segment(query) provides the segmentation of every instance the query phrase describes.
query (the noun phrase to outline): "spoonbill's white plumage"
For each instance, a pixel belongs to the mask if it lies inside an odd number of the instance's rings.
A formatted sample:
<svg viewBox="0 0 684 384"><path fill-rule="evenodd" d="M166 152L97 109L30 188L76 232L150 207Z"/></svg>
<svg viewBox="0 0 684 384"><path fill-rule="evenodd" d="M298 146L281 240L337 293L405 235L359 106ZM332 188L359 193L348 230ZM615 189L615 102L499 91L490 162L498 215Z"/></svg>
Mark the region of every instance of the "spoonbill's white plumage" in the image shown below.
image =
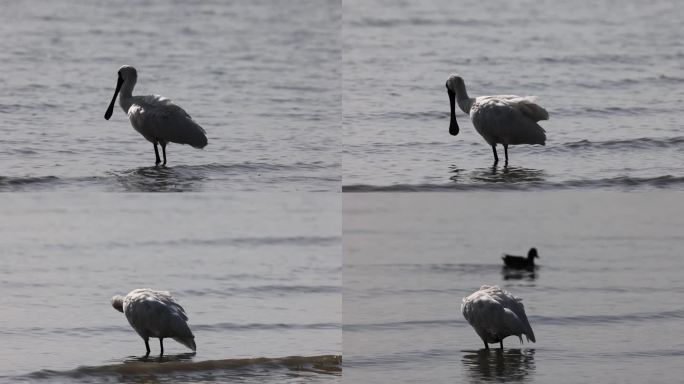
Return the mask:
<svg viewBox="0 0 684 384"><path fill-rule="evenodd" d="M534 97L523 97L512 95L482 96L474 98L468 96L463 79L459 75L451 74L446 83L446 86L450 100L451 112L451 118L449 131L451 135L458 135L459 129L455 115L455 103L464 112L469 115L476 130L492 148L494 155L495 163L499 162L495 144L502 144L504 148L506 165L508 162L507 145L526 144L538 144L545 145L546 138L545 130L536 123L542 120L548 120L549 116L547 110L535 103Z"/></svg>
<svg viewBox="0 0 684 384"><path fill-rule="evenodd" d="M188 318L184 310L173 298L169 292L163 291L156 291L149 289L136 289L124 296L114 296L111 300L112 306L119 311L124 313L129 323L145 342L147 357L151 353L148 341L150 337L159 338L161 351L160 356L164 353L163 338L171 338L196 352L196 346L193 335L187 323Z"/></svg>
<svg viewBox="0 0 684 384"><path fill-rule="evenodd" d="M208 144L205 130L200 126L179 106L168 99L158 95L138 96L133 96L132 92L137 80L137 71L133 66L124 65L119 69L116 90L104 117L108 120L111 116L117 96L120 91L119 104L127 114L134 129L154 145L157 165L161 162L157 146L161 144L163 155L163 164L166 165L166 155L165 150L167 143L171 142L181 144L187 144L197 148L203 148Z"/></svg>
<svg viewBox="0 0 684 384"><path fill-rule="evenodd" d="M528 341L536 342L535 337L526 315L521 299L501 289L497 286L488 286L484 285L479 290L464 298L461 309L464 317L485 343L485 349L489 349L488 343L499 343L503 350L503 339L508 336L515 335L519 337L521 342L524 333Z"/></svg>

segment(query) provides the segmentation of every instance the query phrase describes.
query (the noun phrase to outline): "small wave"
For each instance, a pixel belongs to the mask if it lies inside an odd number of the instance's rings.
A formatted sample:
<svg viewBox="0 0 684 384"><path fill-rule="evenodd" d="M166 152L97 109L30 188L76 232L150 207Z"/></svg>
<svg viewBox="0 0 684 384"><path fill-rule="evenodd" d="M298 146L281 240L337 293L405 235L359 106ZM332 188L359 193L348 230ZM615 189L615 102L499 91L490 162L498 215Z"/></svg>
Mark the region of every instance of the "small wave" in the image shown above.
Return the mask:
<svg viewBox="0 0 684 384"><path fill-rule="evenodd" d="M679 319L684 319L684 309L679 310L644 313L621 314L613 315L585 315L558 317L544 316L530 316L531 321L547 324L560 325L587 325L606 324L649 321Z"/></svg>
<svg viewBox="0 0 684 384"><path fill-rule="evenodd" d="M323 173L339 174L340 163L313 162L298 162L291 164L248 162L232 164L222 164L214 163L201 165L155 166L142 167L119 171L109 171L102 175L79 177L64 177L51 175L34 177L25 176L13 177L0 175L0 191L14 191L94 188L109 191L146 192L185 192L202 191L209 182L219 180L232 180L238 176L252 178L266 176L258 179L260 183L279 185L286 181L294 182L308 186L312 189L328 191L331 189L339 191L340 177L329 176Z"/></svg>
<svg viewBox="0 0 684 384"><path fill-rule="evenodd" d="M558 182L535 181L510 183L500 182L430 184L405 184L383 185L355 184L342 186L342 192L424 192L428 191L439 192L464 191L523 191L546 190L585 189L613 190L611 189L628 190L655 188L665 188L684 185L684 176L663 175L654 177L642 177L620 176L611 178L595 179L583 179Z"/></svg>
<svg viewBox="0 0 684 384"><path fill-rule="evenodd" d="M55 176L27 177L6 177L0 176L0 191L6 188L9 190L17 188L22 189L23 187L49 184L53 184L61 182L61 179Z"/></svg>
<svg viewBox="0 0 684 384"><path fill-rule="evenodd" d="M129 378L139 376L147 381L155 381L152 376L174 376L179 374L190 375L210 374L219 371L229 371L248 374L252 371L272 371L276 372L284 369L291 371L303 371L322 374L329 374L340 375L342 370L342 357L338 355L321 355L319 356L292 356L276 358L261 357L257 358L229 359L198 361L189 361L185 359L165 359L160 362L155 360L143 361L136 360L117 364L94 366L85 366L67 371L41 370L15 378L19 380L105 380L109 376Z"/></svg>
<svg viewBox="0 0 684 384"><path fill-rule="evenodd" d="M211 238L207 239L187 238L165 241L159 241L155 240L136 242L112 242L108 243L108 247L138 248L144 247L169 246L200 246L204 247L209 246L235 246L242 247L247 246L251 247L270 246L281 246L285 245L296 246L328 246L340 244L342 239L338 236L293 236L275 237L246 237L224 238Z"/></svg>
<svg viewBox="0 0 684 384"><path fill-rule="evenodd" d="M674 148L680 148L684 143L684 136L678 136L680 137L662 138L650 138L646 137L633 139L619 140L595 141L583 140L561 144L560 148L572 150L583 149L609 149L613 150L620 149L628 150L637 149L651 149Z"/></svg>
<svg viewBox="0 0 684 384"><path fill-rule="evenodd" d="M255 294L273 296L285 296L295 294L309 294L332 293L339 293L342 287L338 285L260 285L257 286L210 290L209 289L197 290L178 291L179 295L210 296L224 297L242 294Z"/></svg>
<svg viewBox="0 0 684 384"><path fill-rule="evenodd" d="M349 25L364 27L387 28L393 28L403 26L423 26L434 27L439 25L450 26L474 26L493 25L491 20L485 19L480 20L470 19L447 18L439 19L421 17L397 18L383 18L365 17L357 21L349 21Z"/></svg>
<svg viewBox="0 0 684 384"><path fill-rule="evenodd" d="M383 120L390 119L404 120L411 121L432 121L437 120L442 121L449 118L449 112L441 110L442 111L429 111L407 112L390 112L382 113L381 116Z"/></svg>
<svg viewBox="0 0 684 384"><path fill-rule="evenodd" d="M674 84L679 84L684 82L684 78L661 75L657 76L637 77L629 77L614 79L603 79L586 82L574 83L572 84L581 88L602 90L614 88L623 90L629 87L642 87L645 85L653 87L654 86L670 86ZM652 113L659 109L652 107L639 107L637 108L642 109L647 113Z"/></svg>
<svg viewBox="0 0 684 384"><path fill-rule="evenodd" d="M468 274L485 273L490 272L494 269L498 269L502 266L499 264L485 264L463 263L394 263L388 264L358 265L346 263L344 267L349 270L359 269L365 271L369 270L369 273L378 273L374 270L381 269L390 269L395 270L399 269L411 273L419 272L440 273L461 273Z"/></svg>
<svg viewBox="0 0 684 384"><path fill-rule="evenodd" d="M260 331L265 330L318 330L341 329L341 323L322 323L300 324L272 323L251 323L247 324L225 323L216 323L218 324L198 325L192 325L192 330L215 331L249 331L256 330Z"/></svg>
<svg viewBox="0 0 684 384"><path fill-rule="evenodd" d="M120 172L113 172L114 175L129 175L133 174L150 175L182 173L192 174L190 173L214 172L227 174L234 173L275 171L306 170L336 168L339 164L327 164L323 162L317 161L309 163L299 162L291 164L264 163L262 162L249 162L230 164L213 163L200 165L153 166L137 168Z"/></svg>
<svg viewBox="0 0 684 384"><path fill-rule="evenodd" d="M344 332L362 332L388 330L403 330L415 328L451 327L457 324L465 324L465 321L460 319L442 319L440 320L423 320L403 321L376 323L354 324L345 323L342 326Z"/></svg>
<svg viewBox="0 0 684 384"><path fill-rule="evenodd" d="M455 349L433 348L431 349L417 349L396 351L382 354L376 353L371 356L358 356L345 359L345 366L354 368L380 366L384 369L388 369L387 367L393 365L402 365L406 363L413 365L419 364L426 361L429 364L435 364L436 360L448 359L458 354L459 351ZM451 363L451 360L444 362L447 364Z"/></svg>
<svg viewBox="0 0 684 384"><path fill-rule="evenodd" d="M597 53L593 54L576 55L578 54L550 57L541 57L538 59L541 63L550 64L562 63L567 65L572 64L578 65L581 64L588 64L593 65L605 63L609 63L613 65L617 63L624 64L646 63L653 59L650 55L621 54L601 53Z"/></svg>
<svg viewBox="0 0 684 384"><path fill-rule="evenodd" d="M97 335L116 333L128 333L131 331L130 327L122 325L114 326L74 327L19 327L5 328L0 331L0 335L23 335L42 336L59 335L72 336L76 337L81 336L91 337ZM227 323L201 324L191 324L193 330L206 331L247 331L256 330L260 331L269 330L312 330L339 329L342 325L338 323L313 323L309 324L287 323L252 323L242 324L225 322Z"/></svg>

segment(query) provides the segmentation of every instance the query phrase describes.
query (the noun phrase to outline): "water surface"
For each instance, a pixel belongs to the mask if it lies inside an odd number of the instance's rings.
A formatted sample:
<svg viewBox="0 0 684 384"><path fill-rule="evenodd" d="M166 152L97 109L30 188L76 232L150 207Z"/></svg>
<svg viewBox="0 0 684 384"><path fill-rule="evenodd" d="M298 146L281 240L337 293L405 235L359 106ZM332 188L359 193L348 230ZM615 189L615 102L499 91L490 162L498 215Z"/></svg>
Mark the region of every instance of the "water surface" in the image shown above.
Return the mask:
<svg viewBox="0 0 684 384"><path fill-rule="evenodd" d="M160 196L155 194L95 194L29 193L5 195L0 206L0 242L3 250L0 265L1 308L0 331L4 347L0 352L0 381L15 380L57 382L84 382L157 380L191 382L232 381L248 383L313 382L339 382L341 347L341 282L340 198L327 194L258 194L218 195L210 193ZM144 360L145 344L122 315L110 306L110 297L144 287L170 291L187 312L198 348L196 355L174 340L165 340L165 357L160 362L158 340L151 339L152 358Z"/></svg>
<svg viewBox="0 0 684 384"><path fill-rule="evenodd" d="M684 340L675 336L684 318L681 247L684 212L680 203L683 194L662 192L637 193L575 192L539 193L466 192L457 194L431 193L409 194L344 194L343 348L344 352L344 383L485 382L540 383L616 382L623 383L668 383L681 381ZM461 299L485 284L498 285L521 297L538 343L520 343L515 336L504 339L504 351L495 348L485 351L480 338L460 314ZM533 273L503 273L501 253L525 254L532 245L539 249L539 268Z"/></svg>
<svg viewBox="0 0 684 384"><path fill-rule="evenodd" d="M154 1L94 2L79 0L58 1L4 1L0 21L0 60L3 64L0 100L0 191L81 191L339 191L340 180L341 50L339 41L341 13L340 1L230 1L180 2ZM109 122L102 118L115 89L118 68L125 63L138 68L138 80L133 95L161 94L179 104L207 131L209 144L202 150L171 143L167 148L168 168L155 168L153 146L133 129L118 103Z"/></svg>
<svg viewBox="0 0 684 384"><path fill-rule="evenodd" d="M443 0L413 2L351 0L343 2L343 93L344 189L350 191L394 191L516 189L607 189L618 190L683 188L684 138L681 121L684 93L682 7L674 0L648 2L599 0L588 7L557 0L511 2L497 1L476 4ZM449 101L444 83L450 73L463 75L470 97L501 94L534 95L550 114L550 120L540 123L547 130L547 146L513 146L509 148L510 167L504 169L502 160L494 169L492 151L460 109L456 115L462 131L455 137L449 136Z"/></svg>

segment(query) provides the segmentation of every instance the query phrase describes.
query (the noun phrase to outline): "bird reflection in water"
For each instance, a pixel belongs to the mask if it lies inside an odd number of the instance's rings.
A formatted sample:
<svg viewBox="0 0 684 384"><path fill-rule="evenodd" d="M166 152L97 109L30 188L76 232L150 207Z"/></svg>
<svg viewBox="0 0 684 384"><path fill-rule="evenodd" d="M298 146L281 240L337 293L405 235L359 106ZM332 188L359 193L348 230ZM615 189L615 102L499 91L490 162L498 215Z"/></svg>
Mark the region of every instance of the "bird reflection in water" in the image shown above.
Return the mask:
<svg viewBox="0 0 684 384"><path fill-rule="evenodd" d="M509 183L532 182L544 182L547 176L543 170L509 166L499 167L495 166L483 168L478 168L469 173L455 165L450 165L448 171L449 175L449 179L453 182L481 184L482 183Z"/></svg>
<svg viewBox="0 0 684 384"><path fill-rule="evenodd" d="M534 357L535 349L491 349L489 350L481 349L477 351L466 351L462 358L465 369L473 382L518 382L522 383L531 380L531 376L535 370Z"/></svg>
<svg viewBox="0 0 684 384"><path fill-rule="evenodd" d="M517 269L509 268L504 266L501 270L501 273L504 280L519 280L534 281L538 277L537 272L536 266L524 269Z"/></svg>
<svg viewBox="0 0 684 384"><path fill-rule="evenodd" d="M189 192L201 190L202 185L205 179L204 172L204 166L193 166L159 167L155 166L153 167L143 167L123 172L115 175L119 185L123 187L127 192Z"/></svg>
<svg viewBox="0 0 684 384"><path fill-rule="evenodd" d="M520 167L506 166L500 168L495 165L494 166L485 168L480 168L473 171L471 178L474 182L499 183L535 182L540 182L545 180L545 173L543 170Z"/></svg>
<svg viewBox="0 0 684 384"><path fill-rule="evenodd" d="M131 356L127 358L123 361L124 364L135 363L160 362L174 362L191 361L196 354L196 352L189 352L185 353L182 353L170 355L156 356Z"/></svg>

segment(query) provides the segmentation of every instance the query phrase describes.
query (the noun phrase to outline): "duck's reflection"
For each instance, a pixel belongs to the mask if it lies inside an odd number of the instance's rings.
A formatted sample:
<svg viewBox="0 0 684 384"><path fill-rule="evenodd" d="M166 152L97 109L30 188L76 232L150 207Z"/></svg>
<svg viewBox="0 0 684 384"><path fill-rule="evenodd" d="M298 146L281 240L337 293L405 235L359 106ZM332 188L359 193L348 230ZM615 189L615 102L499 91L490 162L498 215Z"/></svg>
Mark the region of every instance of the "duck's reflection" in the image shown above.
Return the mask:
<svg viewBox="0 0 684 384"><path fill-rule="evenodd" d="M504 266L501 270L501 273L504 280L518 280L533 281L538 277L537 272L537 267L533 266L528 268L521 269L509 268Z"/></svg>
<svg viewBox="0 0 684 384"><path fill-rule="evenodd" d="M473 382L516 382L521 383L528 382L535 370L534 359L535 349L495 349L493 348L488 350L482 349L475 351L465 351L462 360L465 370Z"/></svg>

